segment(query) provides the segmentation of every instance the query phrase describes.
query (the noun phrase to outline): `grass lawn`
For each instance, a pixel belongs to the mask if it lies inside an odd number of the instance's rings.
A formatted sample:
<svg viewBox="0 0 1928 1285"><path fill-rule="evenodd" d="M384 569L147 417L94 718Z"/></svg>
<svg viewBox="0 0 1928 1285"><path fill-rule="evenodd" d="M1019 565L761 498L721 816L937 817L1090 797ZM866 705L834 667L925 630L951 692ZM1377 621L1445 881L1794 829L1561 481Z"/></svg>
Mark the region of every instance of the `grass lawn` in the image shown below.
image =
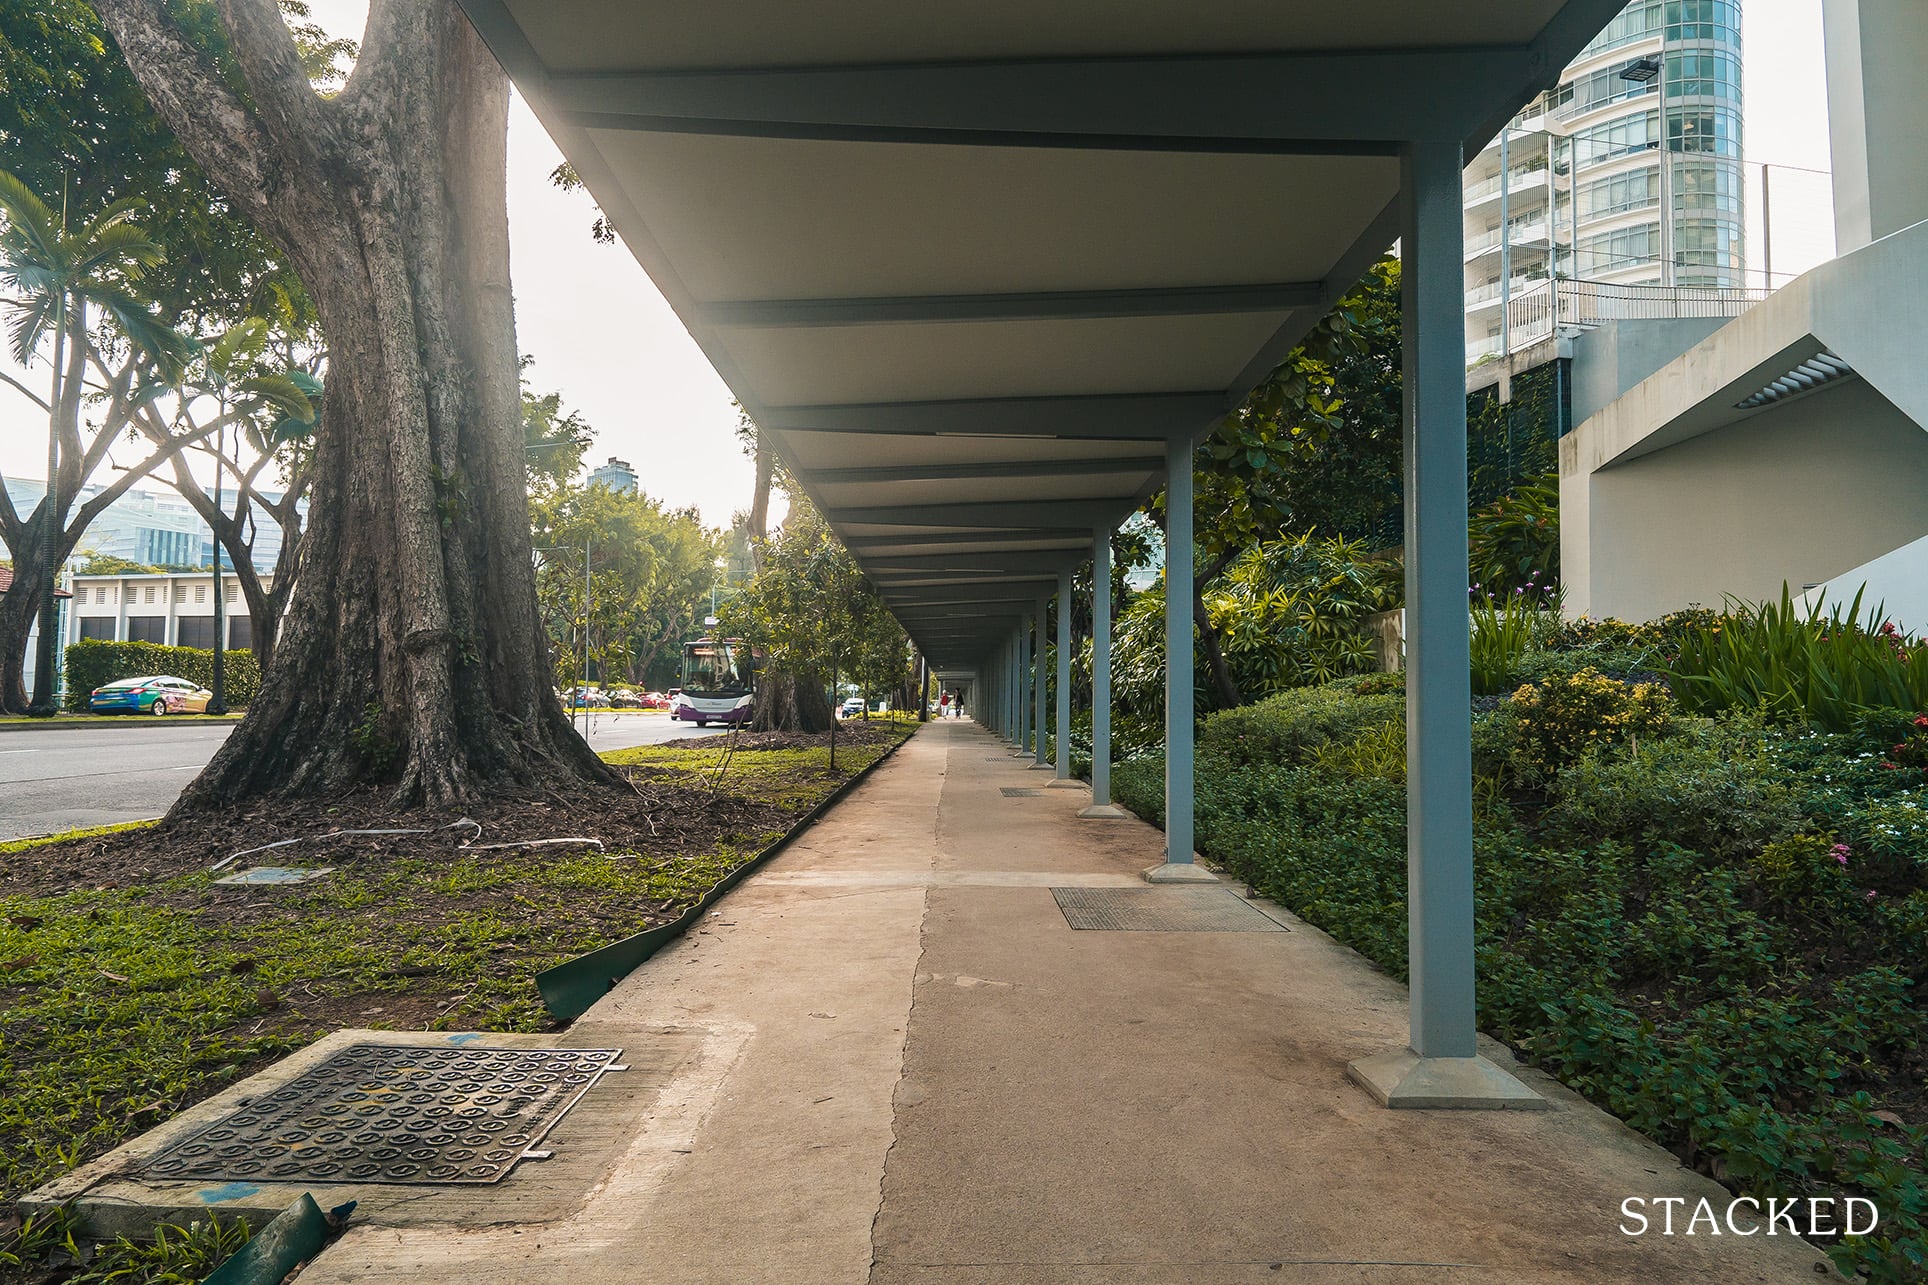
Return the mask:
<svg viewBox="0 0 1928 1285"><path fill-rule="evenodd" d="M194 850L186 867L155 861L150 851L171 841L165 827L121 826L0 845L0 1200L9 1201L329 1031L347 1027L540 1031L559 1027L541 1005L531 978L542 968L675 917L738 865L781 837L803 813L907 736L916 722L874 720L859 744L840 739L835 773L825 748L642 747L605 756L631 773L644 804L622 839L609 816L562 810L541 820L551 834L602 834L605 845L468 852L456 846L460 830L398 839L333 839L258 854L230 868L262 863L336 867L327 877L301 885L221 887L208 867L225 851ZM7 1231L0 1223L0 1280L40 1278L9 1274Z"/></svg>

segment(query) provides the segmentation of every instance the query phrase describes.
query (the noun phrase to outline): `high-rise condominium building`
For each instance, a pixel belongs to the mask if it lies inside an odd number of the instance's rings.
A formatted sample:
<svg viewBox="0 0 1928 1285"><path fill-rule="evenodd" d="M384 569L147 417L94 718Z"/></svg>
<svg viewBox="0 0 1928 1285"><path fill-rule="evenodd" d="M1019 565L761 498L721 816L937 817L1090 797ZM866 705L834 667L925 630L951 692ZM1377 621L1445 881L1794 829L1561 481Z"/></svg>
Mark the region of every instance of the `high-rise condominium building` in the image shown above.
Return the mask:
<svg viewBox="0 0 1928 1285"><path fill-rule="evenodd" d="M1562 317L1575 301L1555 298L1554 280L1587 283L1566 293L1586 295L1577 306L1615 317L1700 315L1699 307L1732 305L1744 278L1740 0L1634 0L1568 65L1558 85L1528 107L1467 166L1465 188L1468 363L1521 346L1519 331L1543 313ZM1548 306L1535 313L1530 302L1541 295Z"/></svg>

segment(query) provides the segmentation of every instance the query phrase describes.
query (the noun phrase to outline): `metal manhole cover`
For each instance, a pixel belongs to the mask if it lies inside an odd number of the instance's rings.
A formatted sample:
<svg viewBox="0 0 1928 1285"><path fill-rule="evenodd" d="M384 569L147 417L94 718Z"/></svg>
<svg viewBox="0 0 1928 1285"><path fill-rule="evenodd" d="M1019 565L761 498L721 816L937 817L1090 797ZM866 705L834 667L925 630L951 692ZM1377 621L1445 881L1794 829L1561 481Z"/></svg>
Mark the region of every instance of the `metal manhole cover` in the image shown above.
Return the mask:
<svg viewBox="0 0 1928 1285"><path fill-rule="evenodd" d="M1001 793L1006 797L1042 797L1042 790L1037 788L1015 787L1001 787Z"/></svg>
<svg viewBox="0 0 1928 1285"><path fill-rule="evenodd" d="M1224 887L1107 888L1055 887L1051 891L1070 928L1082 930L1202 932L1285 932L1285 927Z"/></svg>
<svg viewBox="0 0 1928 1285"><path fill-rule="evenodd" d="M250 1101L152 1159L143 1171L149 1178L440 1185L497 1183L617 1060L621 1050L437 1048L360 1044L348 1047L286 1083Z"/></svg>

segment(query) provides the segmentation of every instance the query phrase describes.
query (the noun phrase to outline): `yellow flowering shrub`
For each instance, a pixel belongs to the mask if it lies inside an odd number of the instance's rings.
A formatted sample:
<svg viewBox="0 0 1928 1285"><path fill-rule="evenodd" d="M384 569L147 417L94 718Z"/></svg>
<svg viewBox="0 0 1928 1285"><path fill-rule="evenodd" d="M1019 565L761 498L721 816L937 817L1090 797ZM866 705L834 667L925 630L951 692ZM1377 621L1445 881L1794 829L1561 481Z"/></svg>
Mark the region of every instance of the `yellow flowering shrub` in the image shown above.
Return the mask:
<svg viewBox="0 0 1928 1285"><path fill-rule="evenodd" d="M1663 733L1672 718L1674 700L1662 684L1648 682L1629 684L1587 668L1569 676L1552 676L1536 685L1521 686L1510 699L1517 722L1516 755L1540 774L1574 761L1593 745L1633 744L1641 737Z"/></svg>

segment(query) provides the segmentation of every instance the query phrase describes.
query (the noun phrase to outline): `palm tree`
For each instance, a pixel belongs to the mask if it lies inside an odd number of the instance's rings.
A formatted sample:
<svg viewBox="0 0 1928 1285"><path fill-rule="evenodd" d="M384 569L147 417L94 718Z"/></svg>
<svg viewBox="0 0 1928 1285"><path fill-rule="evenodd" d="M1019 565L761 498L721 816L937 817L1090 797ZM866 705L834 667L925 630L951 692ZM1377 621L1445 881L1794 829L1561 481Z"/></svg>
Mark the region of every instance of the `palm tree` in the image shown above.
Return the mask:
<svg viewBox="0 0 1928 1285"><path fill-rule="evenodd" d="M131 284L163 259L163 249L130 221L141 203L131 200L117 201L74 229L18 177L0 170L0 280L11 354L27 366L50 337L52 344L47 486L37 518L41 529L40 639L32 713L48 717L54 712L55 600L59 529L64 511L60 465L63 441L79 454L79 420L89 343L89 311L98 310L133 348L145 354L164 382L179 376L187 354L187 340L160 320L132 293ZM16 560L24 560L25 550L15 550ZM85 479L75 476L73 490Z"/></svg>

